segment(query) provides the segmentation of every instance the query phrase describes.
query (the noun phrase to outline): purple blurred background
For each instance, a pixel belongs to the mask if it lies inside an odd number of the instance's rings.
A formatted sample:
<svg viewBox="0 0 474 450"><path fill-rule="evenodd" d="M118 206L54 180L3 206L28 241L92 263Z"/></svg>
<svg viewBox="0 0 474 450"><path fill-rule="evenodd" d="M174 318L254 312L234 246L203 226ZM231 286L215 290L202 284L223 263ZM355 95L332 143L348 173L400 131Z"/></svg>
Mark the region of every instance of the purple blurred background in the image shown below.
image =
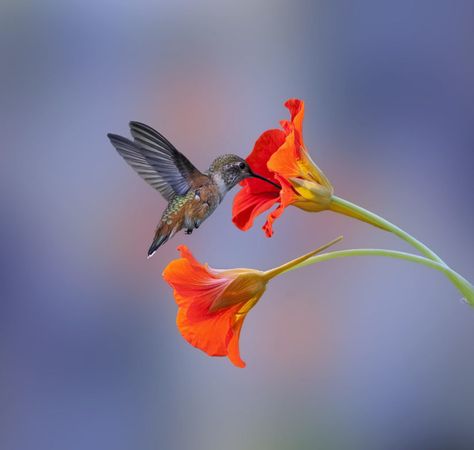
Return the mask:
<svg viewBox="0 0 474 450"><path fill-rule="evenodd" d="M290 96L306 100L305 141L315 159L335 185L337 194L382 214L426 242L467 279L474 279L473 253L474 41L474 7L471 1L412 2L342 1L299 2L267 1L216 2L4 1L0 7L2 149L0 155L1 246L0 377L1 408L0 445L1 450L402 449L474 449L474 312L461 302L459 293L437 272L400 261L362 258L325 262L276 279L247 320L241 337L241 352L249 367L241 371L222 358L210 358L185 343L175 326L176 305L160 274L180 243L186 243L199 259L217 267L270 268L344 234L343 247L409 248L391 235L332 213L308 214L291 207L276 224L274 239L263 238L262 217L251 231L242 233L231 224L232 194L202 228L190 236L178 235L149 261L145 254L165 202L126 165L106 139L106 132L126 134L129 119L143 121L160 130L202 170L217 154L231 152L246 156L260 133L288 115L282 104Z"/></svg>

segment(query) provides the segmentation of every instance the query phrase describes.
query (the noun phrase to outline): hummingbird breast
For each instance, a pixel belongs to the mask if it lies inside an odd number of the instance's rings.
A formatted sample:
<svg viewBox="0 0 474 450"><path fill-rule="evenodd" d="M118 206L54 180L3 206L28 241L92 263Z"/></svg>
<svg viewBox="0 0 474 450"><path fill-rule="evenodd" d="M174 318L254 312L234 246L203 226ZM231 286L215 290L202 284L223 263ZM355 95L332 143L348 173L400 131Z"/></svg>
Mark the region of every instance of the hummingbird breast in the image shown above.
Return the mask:
<svg viewBox="0 0 474 450"><path fill-rule="evenodd" d="M181 196L176 196L171 199L161 218L160 228L165 229L171 236L183 228L190 232L195 228L199 227L203 221L213 213L221 201L221 198L218 187L212 183L208 183L198 188L192 189L186 194Z"/></svg>
<svg viewBox="0 0 474 450"><path fill-rule="evenodd" d="M219 204L221 199L218 187L211 183L192 191L192 198L189 199L184 207L184 226L187 230L191 230L200 226L203 221L213 213Z"/></svg>

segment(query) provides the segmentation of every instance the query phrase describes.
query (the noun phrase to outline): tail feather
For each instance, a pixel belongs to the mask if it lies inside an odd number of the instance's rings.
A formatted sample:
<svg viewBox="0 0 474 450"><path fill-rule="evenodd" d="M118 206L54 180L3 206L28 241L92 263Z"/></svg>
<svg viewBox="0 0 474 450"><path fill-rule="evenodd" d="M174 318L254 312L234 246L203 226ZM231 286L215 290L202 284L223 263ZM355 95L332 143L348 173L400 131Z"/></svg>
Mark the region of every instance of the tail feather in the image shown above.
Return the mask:
<svg viewBox="0 0 474 450"><path fill-rule="evenodd" d="M155 237L148 251L148 256L146 257L150 258L154 255L159 248L160 247L168 241L170 237L169 235L165 235L157 236L155 234Z"/></svg>
<svg viewBox="0 0 474 450"><path fill-rule="evenodd" d="M156 231L153 241L148 251L148 258L152 257L157 250L171 238L175 235L174 234L182 227L176 226L172 227L166 223L159 226Z"/></svg>

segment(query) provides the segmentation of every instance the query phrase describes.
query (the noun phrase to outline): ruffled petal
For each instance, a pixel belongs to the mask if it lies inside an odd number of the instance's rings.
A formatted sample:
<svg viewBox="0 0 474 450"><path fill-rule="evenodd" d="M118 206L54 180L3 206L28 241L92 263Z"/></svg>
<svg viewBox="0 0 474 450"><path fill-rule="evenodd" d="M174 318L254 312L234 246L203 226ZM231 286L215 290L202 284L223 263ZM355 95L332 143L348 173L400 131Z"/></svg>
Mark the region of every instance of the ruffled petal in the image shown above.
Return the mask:
<svg viewBox="0 0 474 450"><path fill-rule="evenodd" d="M267 168L267 162L275 151L282 145L285 140L286 134L282 130L276 129L270 129L261 134L255 143L252 151L246 159L247 162L254 172L271 180L275 181L273 173ZM261 180L248 178L242 182L242 185L249 185L253 188L262 187L266 191L270 189L277 190L275 187Z"/></svg>
<svg viewBox="0 0 474 450"><path fill-rule="evenodd" d="M240 338L240 334L246 314L237 319L233 325L231 334L229 333L227 346L228 352L228 357L231 362L236 366L241 368L245 368L246 364L242 359L240 355L239 342Z"/></svg>
<svg viewBox="0 0 474 450"><path fill-rule="evenodd" d="M270 208L279 201L279 194L275 189L275 192L271 192L253 193L247 185L242 190L238 192L234 199L232 216L233 214L232 222L239 228L245 231L252 227L255 218L262 213Z"/></svg>
<svg viewBox="0 0 474 450"><path fill-rule="evenodd" d="M206 265L199 263L188 250L186 246L183 245L177 248L181 253L181 258L171 261L165 269L163 273L164 278L174 289L175 297L177 304L181 307L185 306L190 308L190 314L197 310L200 315L199 309L205 311L225 289L230 283L232 279L225 278L220 276Z"/></svg>
<svg viewBox="0 0 474 450"><path fill-rule="evenodd" d="M264 230L265 234L269 238L273 236L273 222L284 212L285 208L280 204L277 208L268 215L265 223L262 228Z"/></svg>
<svg viewBox="0 0 474 450"><path fill-rule="evenodd" d="M301 176L300 170L299 159L297 149L296 136L295 131L292 131L286 138L284 142L272 156L267 164L268 168L275 173L286 179Z"/></svg>
<svg viewBox="0 0 474 450"><path fill-rule="evenodd" d="M298 200L298 196L290 184L283 178L277 175L278 180L282 187L280 193L279 202L279 206L267 216L267 220L262 228L268 238L273 236L273 223L277 218L281 216L284 211L286 207L294 203Z"/></svg>
<svg viewBox="0 0 474 450"><path fill-rule="evenodd" d="M294 131L295 131L295 135L297 147L297 152L303 145L303 131L304 109L304 101L297 99L290 99L285 102L285 105L288 109L290 113L290 121L284 120L280 121L280 123L287 135Z"/></svg>
<svg viewBox="0 0 474 450"><path fill-rule="evenodd" d="M179 308L176 321L177 326L184 339L190 344L211 356L226 356L228 353L228 343L231 339L233 335L232 327L235 315L239 309L239 305L231 308L213 313L203 314L200 318L195 315L190 315L188 308Z"/></svg>
<svg viewBox="0 0 474 450"><path fill-rule="evenodd" d="M280 193L279 189L261 180L254 178L248 178L241 183L243 189L235 196L233 206L233 221L236 226L243 230L248 230L253 224L254 218L270 208L279 201ZM285 134L282 130L274 129L265 132L258 138L251 153L247 158L247 162L254 172L271 180L278 183L277 177L268 169L267 164L270 157L275 153L285 140Z"/></svg>

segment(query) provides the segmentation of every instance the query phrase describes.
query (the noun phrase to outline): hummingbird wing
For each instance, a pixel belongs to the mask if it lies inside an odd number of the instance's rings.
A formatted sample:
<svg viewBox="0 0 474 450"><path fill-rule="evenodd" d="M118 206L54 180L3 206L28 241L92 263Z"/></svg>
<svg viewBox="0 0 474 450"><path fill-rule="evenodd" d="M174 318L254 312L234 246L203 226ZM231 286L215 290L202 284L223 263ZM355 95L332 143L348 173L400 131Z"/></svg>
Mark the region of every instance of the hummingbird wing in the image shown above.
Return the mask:
<svg viewBox="0 0 474 450"><path fill-rule="evenodd" d="M192 180L205 176L161 134L146 125L136 122L130 122L131 134L134 138L133 142L121 136L110 134L108 136L115 148L132 168L148 183L162 194L168 202L176 195L185 195L193 185Z"/></svg>

